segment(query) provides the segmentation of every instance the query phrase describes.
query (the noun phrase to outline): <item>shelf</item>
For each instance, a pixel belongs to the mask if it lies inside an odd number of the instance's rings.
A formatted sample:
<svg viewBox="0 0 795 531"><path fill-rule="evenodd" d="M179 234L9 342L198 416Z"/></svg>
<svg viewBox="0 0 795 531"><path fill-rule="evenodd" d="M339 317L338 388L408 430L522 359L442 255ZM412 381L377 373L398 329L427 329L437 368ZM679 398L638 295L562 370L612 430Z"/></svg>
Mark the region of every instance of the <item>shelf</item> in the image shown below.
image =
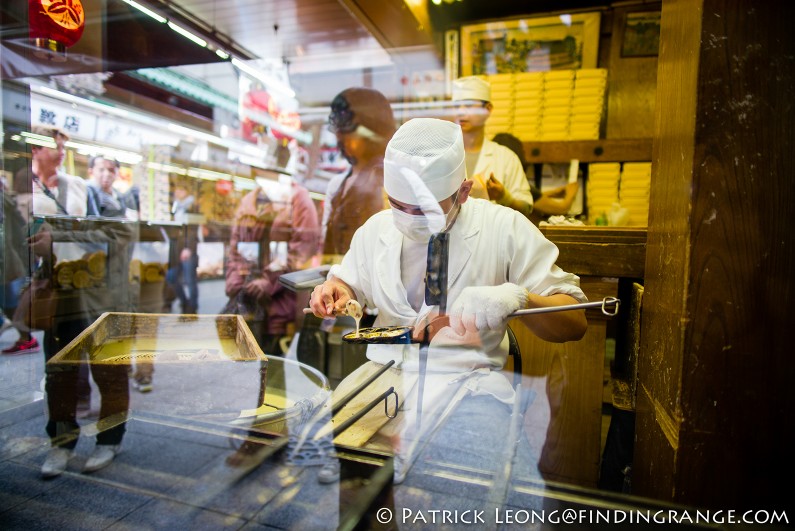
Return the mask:
<svg viewBox="0 0 795 531"><path fill-rule="evenodd" d="M605 139L576 141L532 142L523 142L527 161L531 163L566 163L573 159L578 159L581 163L604 162L623 162L652 161L652 138L640 138L638 139Z"/></svg>

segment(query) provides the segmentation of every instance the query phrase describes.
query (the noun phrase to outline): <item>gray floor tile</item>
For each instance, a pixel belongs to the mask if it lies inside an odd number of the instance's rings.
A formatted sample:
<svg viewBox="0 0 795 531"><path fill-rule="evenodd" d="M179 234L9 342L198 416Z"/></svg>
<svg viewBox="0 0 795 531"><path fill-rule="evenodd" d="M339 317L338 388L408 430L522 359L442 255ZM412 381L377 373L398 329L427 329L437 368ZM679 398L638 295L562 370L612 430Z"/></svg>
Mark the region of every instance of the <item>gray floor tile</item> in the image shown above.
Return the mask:
<svg viewBox="0 0 795 531"><path fill-rule="evenodd" d="M3 512L24 503L50 489L56 486L58 480L50 481L44 481L40 478L38 469L9 462L0 463L0 522L4 522Z"/></svg>
<svg viewBox="0 0 795 531"><path fill-rule="evenodd" d="M140 507L109 527L109 531L116 531L150 529L158 529L179 530L188 529L192 531L213 530L233 530L241 528L246 522L238 518L190 505L168 500L153 500L152 502Z"/></svg>
<svg viewBox="0 0 795 531"><path fill-rule="evenodd" d="M54 486L26 502L0 514L4 529L22 529L26 530L39 529L84 530L105 529L114 523L123 516L129 514L152 498L140 494L103 485L97 482L77 477L63 477L55 480Z"/></svg>

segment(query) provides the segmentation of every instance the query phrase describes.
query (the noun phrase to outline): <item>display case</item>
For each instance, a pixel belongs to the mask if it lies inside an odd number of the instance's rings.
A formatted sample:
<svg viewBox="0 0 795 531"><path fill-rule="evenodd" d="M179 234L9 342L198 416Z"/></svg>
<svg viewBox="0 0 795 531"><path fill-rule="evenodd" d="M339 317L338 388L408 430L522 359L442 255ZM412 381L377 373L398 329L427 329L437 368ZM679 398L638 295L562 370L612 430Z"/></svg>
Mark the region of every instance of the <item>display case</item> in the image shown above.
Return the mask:
<svg viewBox="0 0 795 531"><path fill-rule="evenodd" d="M68 320L88 313L93 316L109 311L133 311L154 312L162 310L163 292L167 270L175 259L175 250L184 247L184 226L170 222L142 222L113 218L85 218L66 216L34 216L31 233L48 233L49 248L40 252L34 276L51 279L54 296L57 300L56 320Z"/></svg>

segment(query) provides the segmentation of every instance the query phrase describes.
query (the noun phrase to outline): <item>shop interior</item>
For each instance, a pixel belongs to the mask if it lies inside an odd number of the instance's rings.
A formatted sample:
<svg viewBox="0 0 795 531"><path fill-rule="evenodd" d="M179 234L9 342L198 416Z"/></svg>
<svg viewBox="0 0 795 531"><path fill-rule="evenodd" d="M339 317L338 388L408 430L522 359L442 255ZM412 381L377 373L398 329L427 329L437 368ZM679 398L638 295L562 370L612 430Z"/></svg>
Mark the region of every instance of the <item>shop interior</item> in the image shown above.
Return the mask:
<svg viewBox="0 0 795 531"><path fill-rule="evenodd" d="M794 300L792 232L787 222L795 200L793 181L793 42L788 36L794 8L743 1L731 5L713 0L531 0L283 0L244 3L225 0L73 0L60 8L50 0L13 0L0 7L0 85L2 89L2 176L4 210L30 187L34 151L55 146L42 127L67 133L61 172L90 181L95 157L116 162L115 194L136 196L136 214L121 221L59 215L25 219L27 235L43 222L64 240L52 242L54 290L66 299L97 298L105 313L46 361L40 350L0 356L0 520L5 528L207 528L392 529L378 510L407 511L425 518L402 521L406 528L449 528L465 522L429 521L434 511L489 510L493 526L540 524L522 518L572 509L634 516L634 524L664 511L664 522L719 528L749 521L676 520L683 515L734 510L785 528L795 517L791 496L786 494L795 438L788 426L795 404L789 389L795 370L789 351L786 301ZM378 90L389 102L397 126L419 116L455 120L451 83L464 75L488 80L494 105L484 134L508 133L519 139L527 181L541 192L574 189L560 214L535 213L530 221L559 249L558 266L577 275L588 301L619 301L613 312L598 304L585 310L589 328L580 341L547 343L518 323L510 326L511 352L503 373L519 384L509 432L525 445L506 443L488 468L455 466L438 455L415 465L416 475L395 485L396 462L391 452L363 447L354 420L339 434L340 413L389 416L390 392L375 406L356 399L331 411L323 437L305 427L308 419L318 417L330 392L367 360L364 346L344 339L359 323L347 316L319 324L301 310L335 259L322 251L324 209L330 208L329 185L352 170L328 124L334 97L351 86ZM72 464L58 478L42 480L39 472L49 448L47 375L88 364L98 349L128 372L123 412L106 417L100 376L91 373L89 400ZM291 293L290 318L275 333L229 292L230 275L255 276L245 264L288 264L293 275L272 283ZM293 263L293 226L282 236L254 237L240 219L253 193L268 196L268 226L296 219L296 188L315 218L315 246ZM126 425L123 448L108 467L89 473L79 471L98 435ZM187 302L171 288L185 249L191 249L197 297ZM3 285L12 286L9 222L3 222ZM24 337L6 318L0 345L7 350ZM335 481L323 482L324 454L341 462ZM52 333L34 327L30 336L43 346ZM80 241L83 234L103 233L101 244ZM176 205L188 195L191 209L181 218Z"/></svg>

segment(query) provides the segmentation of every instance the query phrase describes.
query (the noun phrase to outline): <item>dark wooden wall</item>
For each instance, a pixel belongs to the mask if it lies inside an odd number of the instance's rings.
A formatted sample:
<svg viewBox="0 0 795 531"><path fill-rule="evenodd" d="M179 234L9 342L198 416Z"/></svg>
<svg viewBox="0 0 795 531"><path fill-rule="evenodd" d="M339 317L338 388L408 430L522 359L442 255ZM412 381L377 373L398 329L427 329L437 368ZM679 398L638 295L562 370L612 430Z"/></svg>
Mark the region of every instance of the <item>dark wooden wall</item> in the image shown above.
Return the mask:
<svg viewBox="0 0 795 531"><path fill-rule="evenodd" d="M795 430L791 428L795 405L795 357L792 352L792 317L789 305L795 298L795 238L792 225L795 194L793 134L795 89L795 41L791 24L795 17L795 3L746 0L664 0L657 91L656 122L641 345L633 493L693 505L728 509L793 506L790 482L795 460Z"/></svg>

